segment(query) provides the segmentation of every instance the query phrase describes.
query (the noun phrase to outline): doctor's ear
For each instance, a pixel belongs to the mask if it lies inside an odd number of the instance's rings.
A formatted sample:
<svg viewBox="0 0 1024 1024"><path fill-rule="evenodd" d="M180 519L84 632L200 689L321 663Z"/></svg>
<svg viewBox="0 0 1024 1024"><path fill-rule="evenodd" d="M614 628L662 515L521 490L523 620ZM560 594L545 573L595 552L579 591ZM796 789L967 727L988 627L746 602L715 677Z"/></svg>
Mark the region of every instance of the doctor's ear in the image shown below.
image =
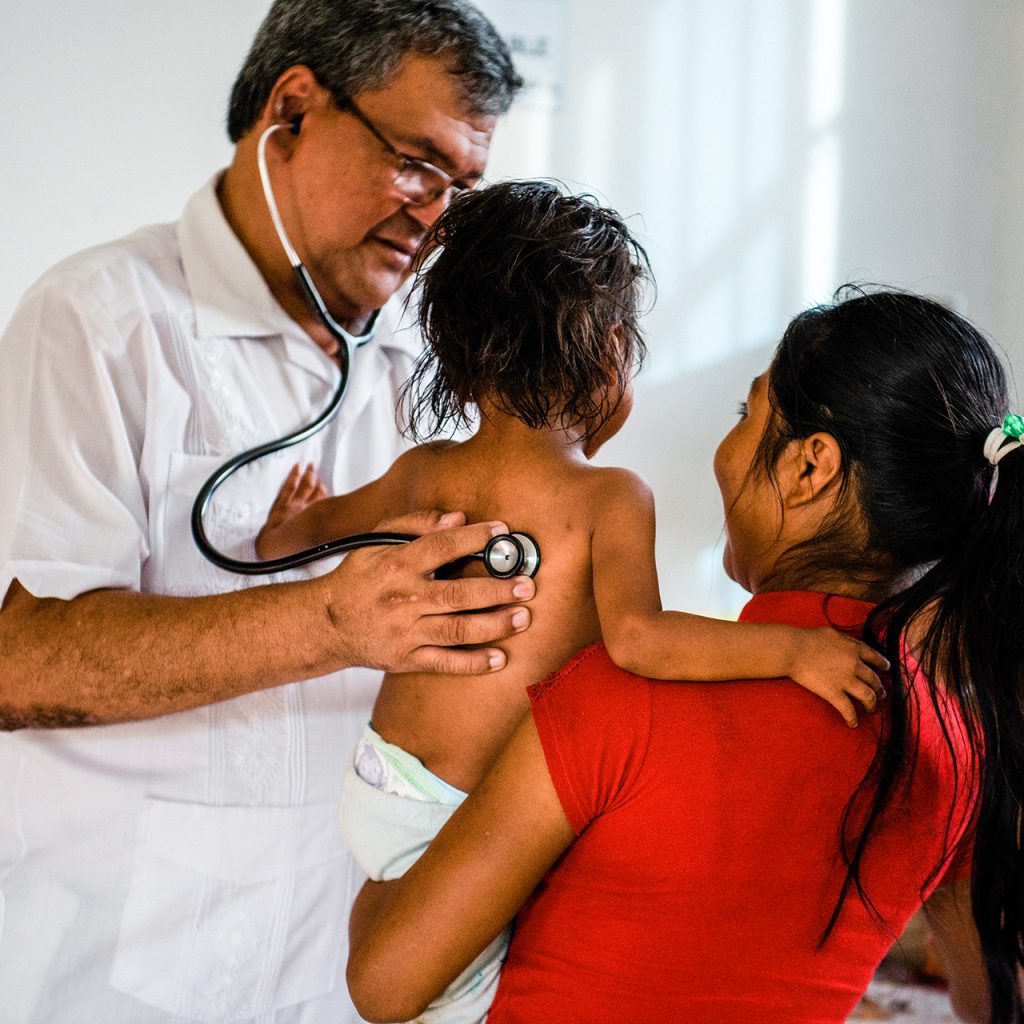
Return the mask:
<svg viewBox="0 0 1024 1024"><path fill-rule="evenodd" d="M268 125L274 123L287 125L292 135L299 135L305 114L332 102L330 95L320 84L311 70L304 65L296 65L287 69L275 82L264 109L264 123Z"/></svg>

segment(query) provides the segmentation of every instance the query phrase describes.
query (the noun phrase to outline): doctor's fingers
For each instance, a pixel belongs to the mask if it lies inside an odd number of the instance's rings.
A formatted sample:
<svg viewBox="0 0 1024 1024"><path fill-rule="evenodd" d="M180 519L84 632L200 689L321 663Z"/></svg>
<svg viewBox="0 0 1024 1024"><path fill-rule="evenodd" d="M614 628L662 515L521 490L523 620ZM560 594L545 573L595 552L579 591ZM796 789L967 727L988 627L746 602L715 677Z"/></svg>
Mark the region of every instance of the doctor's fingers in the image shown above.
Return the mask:
<svg viewBox="0 0 1024 1024"><path fill-rule="evenodd" d="M401 552L400 561L408 570L427 577L443 566L483 551L492 538L508 532L508 527L503 522L485 522L462 525L464 518L460 513L426 513L426 523L422 512L381 522L375 529L388 531L418 533L422 534L418 539L408 544Z"/></svg>
<svg viewBox="0 0 1024 1024"><path fill-rule="evenodd" d="M420 613L425 615L467 612L477 612L502 606L515 605L532 599L536 593L536 583L526 575L503 579L486 576L442 580L426 580L421 588L417 587L417 596L412 600L421 601ZM453 641L458 642L478 642L474 641Z"/></svg>
<svg viewBox="0 0 1024 1024"><path fill-rule="evenodd" d="M503 522L488 522L438 530L409 544L403 556L404 565L413 572L429 577L442 567L470 556L483 557L490 540L508 535L508 528ZM485 607L511 601L528 600L534 596L535 587L530 577L516 577L513 595L500 587L497 592L498 600L471 599L467 601L460 599L461 588L452 588L446 591L434 591L443 598L448 597L447 606L456 610Z"/></svg>
<svg viewBox="0 0 1024 1024"><path fill-rule="evenodd" d="M458 648L425 646L414 651L412 657L413 671L437 673L450 676L463 675L482 675L502 669L507 663L507 657L504 652L497 648L467 650Z"/></svg>
<svg viewBox="0 0 1024 1024"><path fill-rule="evenodd" d="M529 609L511 606L474 614L461 614L422 616L410 629L407 640L417 648L413 653L414 659L418 658L419 652L431 648L442 648L485 647L507 638L528 628L531 618ZM485 666L481 671L488 671Z"/></svg>

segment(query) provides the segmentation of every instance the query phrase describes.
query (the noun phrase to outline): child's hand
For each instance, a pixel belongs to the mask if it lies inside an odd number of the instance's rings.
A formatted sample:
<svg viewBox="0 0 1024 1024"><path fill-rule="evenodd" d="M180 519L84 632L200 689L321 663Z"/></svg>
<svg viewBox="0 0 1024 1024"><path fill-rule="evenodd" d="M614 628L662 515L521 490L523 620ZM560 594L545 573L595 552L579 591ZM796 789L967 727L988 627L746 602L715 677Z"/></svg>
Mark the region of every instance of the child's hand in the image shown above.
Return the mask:
<svg viewBox="0 0 1024 1024"><path fill-rule="evenodd" d="M858 723L857 702L868 712L876 711L886 692L879 674L887 672L890 666L887 659L865 643L828 628L814 629L801 629L789 674L794 680L835 707L850 727L855 729Z"/></svg>
<svg viewBox="0 0 1024 1024"><path fill-rule="evenodd" d="M267 520L256 539L256 550L261 559L273 558L293 553L290 546L276 532L311 504L326 497L328 493L311 462L303 469L298 463L293 467L284 482L269 512Z"/></svg>

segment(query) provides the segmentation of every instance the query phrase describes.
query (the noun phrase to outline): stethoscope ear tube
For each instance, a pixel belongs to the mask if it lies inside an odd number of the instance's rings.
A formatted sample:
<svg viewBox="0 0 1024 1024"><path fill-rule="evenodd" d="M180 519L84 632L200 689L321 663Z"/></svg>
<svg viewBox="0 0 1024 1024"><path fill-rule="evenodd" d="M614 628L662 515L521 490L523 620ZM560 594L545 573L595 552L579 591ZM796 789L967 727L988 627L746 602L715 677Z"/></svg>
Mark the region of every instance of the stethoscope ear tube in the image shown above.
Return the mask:
<svg viewBox="0 0 1024 1024"><path fill-rule="evenodd" d="M231 558L216 549L205 534L204 517L210 502L219 487L239 469L261 457L303 442L323 428L339 409L348 385L353 348L369 340L377 317L375 313L366 334L361 339L352 337L333 318L287 236L275 202L265 159L265 145L271 133L285 125L271 125L260 138L257 153L258 168L271 219L294 272L300 290L319 321L338 344L337 355L340 371L338 383L329 404L317 418L304 427L279 439L252 448L228 460L209 477L200 489L192 506L191 531L196 545L205 558L223 570L246 575L266 575L298 567L323 558L343 554L362 547L403 544L419 538L414 534L375 532L358 534L332 540L289 556L262 561L247 561ZM540 555L536 541L527 534L516 533L493 538L484 551L470 556L483 561L489 574L502 579L522 574L533 576L539 567Z"/></svg>

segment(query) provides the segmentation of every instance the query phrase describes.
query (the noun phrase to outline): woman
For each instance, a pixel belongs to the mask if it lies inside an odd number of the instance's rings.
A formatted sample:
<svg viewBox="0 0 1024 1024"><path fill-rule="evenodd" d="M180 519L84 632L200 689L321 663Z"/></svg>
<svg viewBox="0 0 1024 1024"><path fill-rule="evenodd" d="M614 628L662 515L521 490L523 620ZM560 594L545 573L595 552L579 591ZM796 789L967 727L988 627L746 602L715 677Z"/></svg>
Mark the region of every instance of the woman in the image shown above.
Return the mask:
<svg viewBox="0 0 1024 1024"><path fill-rule="evenodd" d="M1017 454L1024 422L1008 417L1004 372L987 341L965 321L935 303L910 295L878 292L803 313L788 327L767 373L758 378L714 461L726 511L726 571L755 595L742 618L838 628L877 640L894 667L886 710L851 732L822 704L786 681L684 686L646 681L617 669L597 645L531 691L532 710L484 781L414 867L399 882L365 886L353 911L349 982L358 1007L372 1019L410 1019L518 913L516 932L489 1021L842 1022L909 916L924 902L949 971L954 1006L968 1020L1016 1021L1023 1011L1016 980L1022 929L1020 818L1024 749L1021 709L1024 624L1024 455Z"/></svg>

